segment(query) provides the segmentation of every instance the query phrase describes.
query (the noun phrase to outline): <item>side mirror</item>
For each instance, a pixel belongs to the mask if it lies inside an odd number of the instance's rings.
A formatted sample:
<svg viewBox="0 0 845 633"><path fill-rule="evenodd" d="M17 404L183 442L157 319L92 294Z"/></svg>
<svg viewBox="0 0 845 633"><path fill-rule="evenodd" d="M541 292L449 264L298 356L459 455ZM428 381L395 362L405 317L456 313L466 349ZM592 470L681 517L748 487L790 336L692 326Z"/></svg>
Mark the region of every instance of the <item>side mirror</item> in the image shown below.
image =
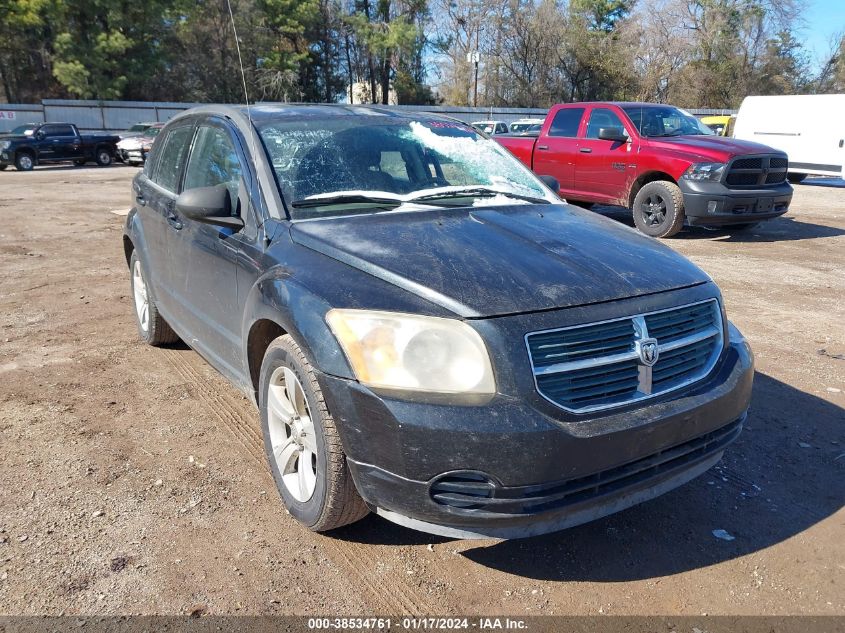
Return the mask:
<svg viewBox="0 0 845 633"><path fill-rule="evenodd" d="M542 182L558 196L560 189L560 185L558 181L553 177L549 175L539 175L538 179Z"/></svg>
<svg viewBox="0 0 845 633"><path fill-rule="evenodd" d="M231 216L232 205L229 190L224 184L211 187L203 187L186 190L175 201L176 210L184 217L198 222L215 225L238 230L244 226L242 218Z"/></svg>
<svg viewBox="0 0 845 633"><path fill-rule="evenodd" d="M45 137L46 139L46 134L42 131L39 130L35 135L35 138L38 140L43 140Z"/></svg>
<svg viewBox="0 0 845 633"><path fill-rule="evenodd" d="M617 127L612 127L608 128L600 128L598 138L602 140L607 140L617 142L627 142L629 139L623 128Z"/></svg>

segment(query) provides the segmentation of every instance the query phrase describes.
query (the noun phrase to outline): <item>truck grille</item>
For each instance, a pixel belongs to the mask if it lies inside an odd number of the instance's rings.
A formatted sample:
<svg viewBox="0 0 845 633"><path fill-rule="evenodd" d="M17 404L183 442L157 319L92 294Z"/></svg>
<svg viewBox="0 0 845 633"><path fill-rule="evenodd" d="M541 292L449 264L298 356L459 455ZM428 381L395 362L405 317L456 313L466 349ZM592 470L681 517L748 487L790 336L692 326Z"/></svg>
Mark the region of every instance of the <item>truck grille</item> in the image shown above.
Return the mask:
<svg viewBox="0 0 845 633"><path fill-rule="evenodd" d="M537 389L542 396L563 409L578 413L605 409L660 395L702 379L711 371L723 347L722 317L717 300L712 299L684 306L602 322L527 334L526 339Z"/></svg>
<svg viewBox="0 0 845 633"><path fill-rule="evenodd" d="M786 180L788 167L788 159L782 156L772 155L738 158L730 163L725 180L725 184L730 187L757 187L763 185L779 184Z"/></svg>

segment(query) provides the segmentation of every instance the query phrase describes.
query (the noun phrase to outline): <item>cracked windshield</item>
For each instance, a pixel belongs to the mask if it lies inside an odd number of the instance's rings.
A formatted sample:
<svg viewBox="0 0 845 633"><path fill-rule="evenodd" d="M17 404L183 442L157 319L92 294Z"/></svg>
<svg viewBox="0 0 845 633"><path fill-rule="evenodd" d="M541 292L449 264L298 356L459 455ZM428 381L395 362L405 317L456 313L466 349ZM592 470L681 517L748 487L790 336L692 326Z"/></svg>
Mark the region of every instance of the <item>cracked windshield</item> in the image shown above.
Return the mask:
<svg viewBox="0 0 845 633"><path fill-rule="evenodd" d="M305 218L354 213L367 213L441 206L470 206L482 198L485 204L547 203L556 201L536 178L498 144L459 122L393 120L379 116L339 117L270 123L259 128L280 186L293 218Z"/></svg>

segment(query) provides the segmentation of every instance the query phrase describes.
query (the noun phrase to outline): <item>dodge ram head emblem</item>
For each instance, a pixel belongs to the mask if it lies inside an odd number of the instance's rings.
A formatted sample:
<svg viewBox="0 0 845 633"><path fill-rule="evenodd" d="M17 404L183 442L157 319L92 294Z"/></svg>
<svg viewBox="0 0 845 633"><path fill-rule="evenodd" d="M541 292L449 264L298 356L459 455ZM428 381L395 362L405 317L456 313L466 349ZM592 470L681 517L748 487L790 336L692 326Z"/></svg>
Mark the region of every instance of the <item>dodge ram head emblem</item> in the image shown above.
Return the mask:
<svg viewBox="0 0 845 633"><path fill-rule="evenodd" d="M658 340L651 338L647 338L637 342L637 349L641 363L649 368L657 362L659 355Z"/></svg>

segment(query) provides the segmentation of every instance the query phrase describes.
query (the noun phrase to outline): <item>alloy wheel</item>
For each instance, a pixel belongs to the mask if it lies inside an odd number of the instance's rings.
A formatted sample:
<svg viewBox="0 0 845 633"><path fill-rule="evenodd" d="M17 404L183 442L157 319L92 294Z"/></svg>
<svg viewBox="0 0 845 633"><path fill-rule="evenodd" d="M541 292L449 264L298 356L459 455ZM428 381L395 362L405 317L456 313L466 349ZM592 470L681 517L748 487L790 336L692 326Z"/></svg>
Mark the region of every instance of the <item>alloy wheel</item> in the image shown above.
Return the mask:
<svg viewBox="0 0 845 633"><path fill-rule="evenodd" d="M272 453L285 486L293 498L300 502L306 502L313 496L317 481L317 457L318 450L314 425L302 385L291 368L283 366L276 369L271 376L268 391L267 404L268 424Z"/></svg>
<svg viewBox="0 0 845 633"><path fill-rule="evenodd" d="M136 260L133 269L133 292L136 311L140 327L143 332L147 332L149 327L149 300L147 290L139 260Z"/></svg>
<svg viewBox="0 0 845 633"><path fill-rule="evenodd" d="M641 203L641 210L646 224L652 226L656 226L661 224L665 221L666 217L667 208L665 200L660 196L655 194L651 194Z"/></svg>

